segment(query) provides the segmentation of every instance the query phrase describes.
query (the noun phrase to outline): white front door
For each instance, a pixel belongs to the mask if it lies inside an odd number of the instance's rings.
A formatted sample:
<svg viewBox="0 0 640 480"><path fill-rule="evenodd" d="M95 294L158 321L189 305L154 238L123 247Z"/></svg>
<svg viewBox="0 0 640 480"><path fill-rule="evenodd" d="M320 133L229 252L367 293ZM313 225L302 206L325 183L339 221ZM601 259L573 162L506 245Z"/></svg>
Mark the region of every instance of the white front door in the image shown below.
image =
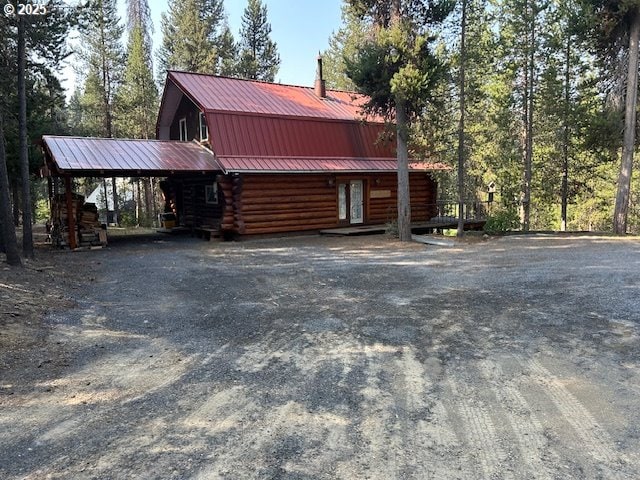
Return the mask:
<svg viewBox="0 0 640 480"><path fill-rule="evenodd" d="M363 223L364 219L363 190L363 184L362 180L351 180L349 186L350 184L350 223L353 224Z"/></svg>

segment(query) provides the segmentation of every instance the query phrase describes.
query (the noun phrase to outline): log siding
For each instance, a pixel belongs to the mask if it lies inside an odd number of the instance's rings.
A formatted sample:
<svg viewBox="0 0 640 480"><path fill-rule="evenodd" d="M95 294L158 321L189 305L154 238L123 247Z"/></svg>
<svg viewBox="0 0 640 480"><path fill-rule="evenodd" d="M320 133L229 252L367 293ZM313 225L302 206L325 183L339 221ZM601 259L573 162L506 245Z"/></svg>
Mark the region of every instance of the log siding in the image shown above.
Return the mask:
<svg viewBox="0 0 640 480"><path fill-rule="evenodd" d="M338 217L338 185L342 182L347 183L351 180L362 180L364 199L364 225L386 223L396 219L397 182L395 173L366 174L354 173L347 175L319 174L239 174L219 176L219 189L229 201L223 208L221 226L222 231L248 235L317 230L345 225ZM410 173L412 222L425 221L435 215L436 183L427 173Z"/></svg>

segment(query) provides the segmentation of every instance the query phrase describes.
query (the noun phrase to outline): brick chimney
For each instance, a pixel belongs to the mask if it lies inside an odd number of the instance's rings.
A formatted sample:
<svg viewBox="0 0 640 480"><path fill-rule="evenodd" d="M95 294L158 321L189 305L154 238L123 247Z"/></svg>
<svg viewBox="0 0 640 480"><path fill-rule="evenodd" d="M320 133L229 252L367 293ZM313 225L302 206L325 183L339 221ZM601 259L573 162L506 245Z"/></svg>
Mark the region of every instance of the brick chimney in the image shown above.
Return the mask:
<svg viewBox="0 0 640 480"><path fill-rule="evenodd" d="M326 93L325 80L323 79L322 62L322 58L320 53L317 58L317 69L316 74L315 85L314 90L316 95L320 98L326 98Z"/></svg>

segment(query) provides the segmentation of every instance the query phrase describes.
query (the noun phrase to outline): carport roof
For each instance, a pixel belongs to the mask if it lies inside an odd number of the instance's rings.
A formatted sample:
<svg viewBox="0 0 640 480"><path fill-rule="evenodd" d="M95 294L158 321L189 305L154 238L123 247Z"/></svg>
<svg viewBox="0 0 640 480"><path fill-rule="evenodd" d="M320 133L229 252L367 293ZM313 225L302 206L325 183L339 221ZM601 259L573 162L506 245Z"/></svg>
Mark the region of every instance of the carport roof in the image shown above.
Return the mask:
<svg viewBox="0 0 640 480"><path fill-rule="evenodd" d="M44 149L50 163L57 172L78 175L82 174L114 176L161 175L176 173L222 171L212 152L194 142L122 139L58 136L44 135L43 139Z"/></svg>

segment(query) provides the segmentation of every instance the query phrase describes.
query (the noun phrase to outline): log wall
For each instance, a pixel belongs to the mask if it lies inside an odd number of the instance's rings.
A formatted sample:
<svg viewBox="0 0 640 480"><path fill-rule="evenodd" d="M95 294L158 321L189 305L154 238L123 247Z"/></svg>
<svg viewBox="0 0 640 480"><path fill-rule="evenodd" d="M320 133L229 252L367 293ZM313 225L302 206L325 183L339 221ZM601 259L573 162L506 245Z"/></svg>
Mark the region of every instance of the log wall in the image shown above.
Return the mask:
<svg viewBox="0 0 640 480"><path fill-rule="evenodd" d="M191 228L200 227L219 227L225 206L226 197L218 185L218 204L213 204L207 203L205 197L205 185L213 185L216 181L216 176L212 175L205 175L207 176L195 177L170 178L170 182L175 201L179 224L183 226Z"/></svg>
<svg viewBox="0 0 640 480"><path fill-rule="evenodd" d="M262 234L323 229L346 225L338 221L338 183L353 180L363 180L365 201L365 224L379 224L389 222L396 218L397 181L395 173L347 175L315 174L247 174L219 177L219 188L227 200L223 210L221 226L223 231L245 234ZM436 183L426 173L411 173L410 178L412 217L414 222L425 221L435 215ZM329 184L330 178L334 184Z"/></svg>
<svg viewBox="0 0 640 480"><path fill-rule="evenodd" d="M367 192L370 199L369 204L367 223L387 223L397 218L397 178L395 174L384 174L370 177ZM421 222L426 221L437 214L436 204L437 190L436 182L426 173L410 173L409 179L410 185L410 197L412 222ZM376 193L380 194L390 192L388 197L375 198Z"/></svg>
<svg viewBox="0 0 640 480"><path fill-rule="evenodd" d="M254 234L310 230L333 227L337 221L337 202L336 187L328 185L329 175L313 174L300 174L298 175L243 175L243 181L240 211L246 234Z"/></svg>

